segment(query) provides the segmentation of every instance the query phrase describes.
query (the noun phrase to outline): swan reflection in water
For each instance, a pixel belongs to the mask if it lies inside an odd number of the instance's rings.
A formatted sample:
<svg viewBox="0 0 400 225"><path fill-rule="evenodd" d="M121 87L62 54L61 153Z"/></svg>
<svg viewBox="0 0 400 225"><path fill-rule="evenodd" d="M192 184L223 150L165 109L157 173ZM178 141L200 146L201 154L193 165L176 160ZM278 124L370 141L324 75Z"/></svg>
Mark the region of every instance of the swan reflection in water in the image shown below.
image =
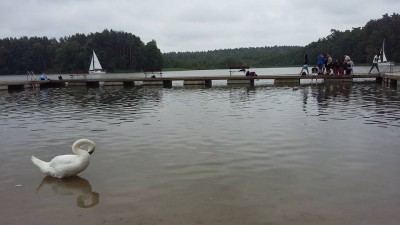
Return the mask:
<svg viewBox="0 0 400 225"><path fill-rule="evenodd" d="M62 179L55 178L50 176L45 176L35 192L37 193L45 187L49 187L52 190L58 195L69 196L77 196L76 203L78 207L83 208L89 208L94 206L99 203L99 193L91 191L93 190L88 180L82 178L78 176L74 176Z"/></svg>

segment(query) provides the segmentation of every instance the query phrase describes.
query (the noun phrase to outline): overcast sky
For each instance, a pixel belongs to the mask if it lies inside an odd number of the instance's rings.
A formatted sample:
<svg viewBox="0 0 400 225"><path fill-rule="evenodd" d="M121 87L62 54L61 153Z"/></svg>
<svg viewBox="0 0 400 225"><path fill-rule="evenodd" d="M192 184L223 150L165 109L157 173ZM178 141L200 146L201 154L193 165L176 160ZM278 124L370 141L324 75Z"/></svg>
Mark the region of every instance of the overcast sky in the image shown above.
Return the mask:
<svg viewBox="0 0 400 225"><path fill-rule="evenodd" d="M204 51L218 49L248 47L259 47L279 45L306 45L330 34L330 29L336 29L342 31L356 27L364 26L369 20L381 18L383 14L400 13L400 0L318 0L209 0L59 0L0 0L0 38L28 36L45 36L49 38L58 38L79 33L87 34L101 31L105 29L128 32L140 37L143 42L155 41L162 52L181 51Z"/></svg>

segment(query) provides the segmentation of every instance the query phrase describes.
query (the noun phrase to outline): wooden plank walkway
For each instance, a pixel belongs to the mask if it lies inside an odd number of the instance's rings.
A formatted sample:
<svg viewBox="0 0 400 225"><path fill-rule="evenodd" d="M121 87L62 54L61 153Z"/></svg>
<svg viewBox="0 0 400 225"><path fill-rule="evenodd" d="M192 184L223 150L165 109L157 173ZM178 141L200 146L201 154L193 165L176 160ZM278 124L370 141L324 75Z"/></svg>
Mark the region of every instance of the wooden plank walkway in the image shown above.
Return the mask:
<svg viewBox="0 0 400 225"><path fill-rule="evenodd" d="M309 80L313 79L324 80L324 82L335 81L354 81L354 79L376 79L377 82L382 82L386 79L397 83L400 78L400 74L390 74L386 75L370 74L341 75L343 76L323 75L314 76L308 75L298 75L288 74L286 75L261 75L249 77L235 75L237 76L191 76L169 77L164 77L148 78L144 77L120 78L112 79L114 78L107 78L91 79L89 75L86 79L82 78L80 79L48 80L43 81L39 80L31 81L5 82L0 82L0 89L19 89L33 87L39 87L43 88L50 87L77 86L89 86L112 85L123 85L134 86L136 82L143 82L144 86L148 85L155 86L172 86L172 81L183 81L185 85L211 85L213 80L226 80L228 84L247 84L254 85L254 82L258 80L274 80L274 83L285 83L300 84L300 80Z"/></svg>

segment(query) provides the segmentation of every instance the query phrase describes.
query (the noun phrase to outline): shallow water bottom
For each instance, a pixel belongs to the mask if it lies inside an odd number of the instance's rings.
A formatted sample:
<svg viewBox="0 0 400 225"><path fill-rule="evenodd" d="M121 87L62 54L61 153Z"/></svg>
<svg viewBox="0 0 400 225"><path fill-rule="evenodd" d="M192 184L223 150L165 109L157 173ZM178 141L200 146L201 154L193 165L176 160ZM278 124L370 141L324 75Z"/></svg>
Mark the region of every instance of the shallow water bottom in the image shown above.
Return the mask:
<svg viewBox="0 0 400 225"><path fill-rule="evenodd" d="M399 141L400 96L397 91L370 84L335 84L330 86L323 85L301 86L297 89L286 87L216 87L204 89L170 88L127 88L102 89L68 88L0 93L1 152L0 157L0 224L234 224L326 224L330 225L347 224L398 224L400 217ZM67 179L46 178L30 161L31 154L46 161L59 154L71 154L70 146L77 138L88 138L94 141L97 147L88 168L78 176Z"/></svg>

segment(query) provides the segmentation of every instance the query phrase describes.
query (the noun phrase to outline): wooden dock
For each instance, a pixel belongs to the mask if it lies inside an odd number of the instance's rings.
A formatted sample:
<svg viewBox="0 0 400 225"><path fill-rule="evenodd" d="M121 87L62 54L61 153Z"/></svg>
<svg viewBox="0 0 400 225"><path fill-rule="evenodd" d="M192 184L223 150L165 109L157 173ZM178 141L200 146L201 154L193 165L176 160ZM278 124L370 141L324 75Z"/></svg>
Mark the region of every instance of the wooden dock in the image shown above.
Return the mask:
<svg viewBox="0 0 400 225"><path fill-rule="evenodd" d="M253 85L260 80L273 80L274 84L293 85L300 85L301 80L313 80L317 79L326 82L353 82L358 79L375 79L377 83L389 82L392 86L397 87L397 82L400 78L400 74L394 74L387 74L383 75L371 74L341 75L343 76L325 75L312 76L310 75L261 75L249 77L243 76L194 76L172 77L166 77L148 78L144 77L136 78L112 79L77 79L51 80L40 80L11 82L4 82L0 83L0 90L4 90L32 88L49 88L54 87L77 86L97 87L102 86L134 86L140 83L142 86L154 86L171 87L174 81L183 81L183 85L197 85L212 86L212 81L221 80L226 80L228 85L234 85L238 84L245 85Z"/></svg>

